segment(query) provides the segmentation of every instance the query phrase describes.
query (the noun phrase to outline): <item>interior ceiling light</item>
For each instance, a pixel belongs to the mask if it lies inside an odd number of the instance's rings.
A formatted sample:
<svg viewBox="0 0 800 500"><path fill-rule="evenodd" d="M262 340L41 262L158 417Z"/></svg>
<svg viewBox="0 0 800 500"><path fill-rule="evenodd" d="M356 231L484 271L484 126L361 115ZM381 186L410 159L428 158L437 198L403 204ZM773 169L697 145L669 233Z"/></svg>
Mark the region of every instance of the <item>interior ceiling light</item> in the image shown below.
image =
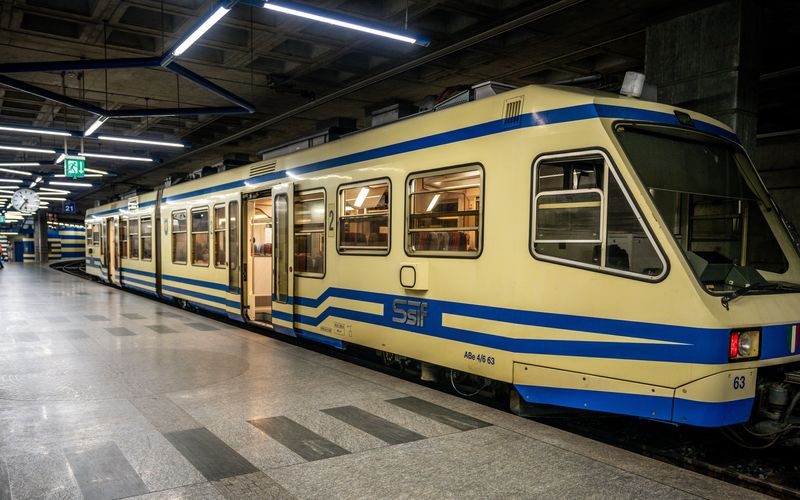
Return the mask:
<svg viewBox="0 0 800 500"><path fill-rule="evenodd" d="M84 137L90 136L105 123L109 118L105 116L99 116L95 121L84 133Z"/></svg>
<svg viewBox="0 0 800 500"><path fill-rule="evenodd" d="M278 12L301 17L337 26L377 35L404 42L424 46L428 46L431 42L423 37L409 33L403 34L388 29L368 26L361 21L353 19L347 19L329 12L301 5L283 1L273 2L268 0L263 5L264 8Z"/></svg>
<svg viewBox="0 0 800 500"><path fill-rule="evenodd" d="M175 142L157 141L158 140L135 138L115 136L100 135L97 139L111 141L150 145L167 147L184 148L187 146L183 144Z"/></svg>
<svg viewBox="0 0 800 500"><path fill-rule="evenodd" d="M64 201L67 199L63 197L41 197L40 195L39 199L41 200L52 201Z"/></svg>
<svg viewBox="0 0 800 500"><path fill-rule="evenodd" d="M5 183L21 184L24 181L17 179L0 179L0 182Z"/></svg>
<svg viewBox="0 0 800 500"><path fill-rule="evenodd" d="M354 207L360 208L363 204L370 190L366 187L365 187L360 190L354 203Z"/></svg>
<svg viewBox="0 0 800 500"><path fill-rule="evenodd" d="M84 168L85 172L89 172L102 175L107 175L110 174L106 171L96 169Z"/></svg>
<svg viewBox="0 0 800 500"><path fill-rule="evenodd" d="M70 192L71 191L60 189L55 189L43 187L40 187L39 190L49 192L61 194L69 194Z"/></svg>
<svg viewBox="0 0 800 500"><path fill-rule="evenodd" d="M0 167L14 167L35 166L41 166L41 162L0 162Z"/></svg>
<svg viewBox="0 0 800 500"><path fill-rule="evenodd" d="M54 129L20 126L0 125L0 131L4 131L36 135L42 134L47 135L64 136L66 137L74 135L67 131Z"/></svg>
<svg viewBox="0 0 800 500"><path fill-rule="evenodd" d="M173 56L177 57L181 55L215 24L230 11L230 8L224 6L220 6L182 42L172 52Z"/></svg>
<svg viewBox="0 0 800 500"><path fill-rule="evenodd" d="M24 171L17 170L5 168L0 167L0 171L13 174L20 175L28 176L32 176L32 173Z"/></svg>
<svg viewBox="0 0 800 500"><path fill-rule="evenodd" d="M66 157L66 154L62 153L61 153L57 158L54 163L57 164L61 164L59 163L63 162Z"/></svg>
<svg viewBox="0 0 800 500"><path fill-rule="evenodd" d="M152 162L154 160L152 158L144 157L137 157L117 155L96 153L78 153L78 156L90 157L110 159L114 159L134 161L148 162Z"/></svg>
<svg viewBox="0 0 800 500"><path fill-rule="evenodd" d="M101 174L86 174L82 177L85 178L99 178L104 176ZM52 177L59 178L65 178L68 177L64 174L56 174Z"/></svg>
<svg viewBox="0 0 800 500"><path fill-rule="evenodd" d="M68 182L50 181L49 180L48 185L50 185L71 186L72 187L93 187L93 185L89 183Z"/></svg>
<svg viewBox="0 0 800 500"><path fill-rule="evenodd" d="M51 154L55 154L57 151L50 149L36 148L24 146L0 145L0 150L18 151L27 152L40 153Z"/></svg>

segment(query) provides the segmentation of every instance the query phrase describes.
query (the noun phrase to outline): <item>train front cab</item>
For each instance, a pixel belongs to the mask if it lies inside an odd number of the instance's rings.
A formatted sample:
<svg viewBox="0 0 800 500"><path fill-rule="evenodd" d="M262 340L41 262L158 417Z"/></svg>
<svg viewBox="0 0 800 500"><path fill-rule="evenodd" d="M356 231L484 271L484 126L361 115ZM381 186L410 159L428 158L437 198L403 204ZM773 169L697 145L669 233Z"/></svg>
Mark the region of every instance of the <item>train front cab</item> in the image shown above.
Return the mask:
<svg viewBox="0 0 800 500"><path fill-rule="evenodd" d="M534 166L533 181L566 174L577 180L572 192L562 189L545 201L548 208L562 208L559 218L549 220L571 220L568 237L547 239L553 228L544 223L538 228L536 200L532 209L531 253L539 260L590 270L623 274L612 268L637 269L641 279L652 282L652 288L641 288L638 297L622 293L617 301L600 301L617 311L617 317L641 317L642 308L650 308L660 317L666 311L670 321L618 321L613 325L600 321L582 326L588 330L631 334L633 342L606 348L599 342L592 354L577 358L561 357L557 362L540 355L535 363L514 363L514 383L524 401L620 413L696 426L719 427L745 423L753 433L773 437L799 423L791 414L800 398L800 324L800 264L797 238L774 204L742 148L730 132L683 112L674 125L603 119L609 139L609 151L572 153L571 159L589 160L568 169L544 171L541 158ZM637 205L647 234L652 230L653 244L644 254L636 249L645 241L615 239L608 217L608 185L590 185L600 171L590 162L604 157L610 178L618 174ZM663 276L659 274L653 249L666 257ZM614 294L614 289L597 289L596 294ZM535 195L551 194L534 186Z"/></svg>

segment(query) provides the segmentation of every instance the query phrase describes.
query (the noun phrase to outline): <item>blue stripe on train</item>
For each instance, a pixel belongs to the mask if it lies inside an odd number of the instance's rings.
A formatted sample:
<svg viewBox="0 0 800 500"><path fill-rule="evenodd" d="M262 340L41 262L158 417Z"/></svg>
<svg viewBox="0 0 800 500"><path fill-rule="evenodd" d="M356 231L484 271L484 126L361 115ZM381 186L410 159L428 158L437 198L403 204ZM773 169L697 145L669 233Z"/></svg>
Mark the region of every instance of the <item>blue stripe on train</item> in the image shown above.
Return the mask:
<svg viewBox="0 0 800 500"><path fill-rule="evenodd" d="M309 173L359 162L381 158L459 142L524 128L600 118L635 120L676 125L681 125L674 114L613 105L594 104L593 103L523 114L515 125L508 125L501 119L367 150L300 166L287 171L279 171L262 175L245 180L239 180L162 198L162 202L177 201L194 197L284 178L290 172L294 175ZM693 120L697 129L739 142L735 135L715 125L697 120ZM94 217L117 213L121 209L114 209L95 213ZM155 201L141 202L140 207L154 206Z"/></svg>
<svg viewBox="0 0 800 500"><path fill-rule="evenodd" d="M514 384L518 391L525 401L530 403L545 404L628 415L705 427L717 427L745 422L749 420L754 402L753 398L724 402L701 402L669 397L608 392L600 391L534 386Z"/></svg>

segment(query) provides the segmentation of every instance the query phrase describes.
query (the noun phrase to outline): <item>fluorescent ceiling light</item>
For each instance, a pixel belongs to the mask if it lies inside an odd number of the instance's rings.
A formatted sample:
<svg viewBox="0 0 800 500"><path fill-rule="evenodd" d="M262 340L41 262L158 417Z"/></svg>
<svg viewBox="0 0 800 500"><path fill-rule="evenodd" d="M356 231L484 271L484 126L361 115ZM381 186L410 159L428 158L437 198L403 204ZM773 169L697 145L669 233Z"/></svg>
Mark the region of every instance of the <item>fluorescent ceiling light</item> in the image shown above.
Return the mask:
<svg viewBox="0 0 800 500"><path fill-rule="evenodd" d="M175 142L157 141L157 140L123 137L100 135L97 139L111 141L141 144L153 145L158 146L182 148L186 147L184 144Z"/></svg>
<svg viewBox="0 0 800 500"><path fill-rule="evenodd" d="M293 4L290 6L276 4L269 1L264 3L263 7L267 9L287 14L301 17L337 26L377 35L412 44L418 43L425 46L429 45L429 41L404 35L381 29L370 27L343 19L338 19L325 14L321 11L302 10L303 6Z"/></svg>
<svg viewBox="0 0 800 500"><path fill-rule="evenodd" d="M86 174L81 178L99 178L104 176L101 174ZM64 174L56 174L52 177L59 178L65 178L68 177Z"/></svg>
<svg viewBox="0 0 800 500"><path fill-rule="evenodd" d="M0 194L14 194L15 192L16 191L12 191L1 189L0 190ZM9 188L12 186L1 186L4 187Z"/></svg>
<svg viewBox="0 0 800 500"><path fill-rule="evenodd" d="M108 172L106 171L96 169L84 168L85 172L89 172L102 175L108 175Z"/></svg>
<svg viewBox="0 0 800 500"><path fill-rule="evenodd" d="M0 145L0 150L18 151L39 153L54 154L57 152L51 149L35 148L30 147L16 146Z"/></svg>
<svg viewBox="0 0 800 500"><path fill-rule="evenodd" d="M32 176L32 173L24 171L17 170L4 168L0 167L0 171L13 174L20 175L28 176Z"/></svg>
<svg viewBox="0 0 800 500"><path fill-rule="evenodd" d="M54 163L57 164L59 164L65 160L66 156L66 154L65 153L61 153L57 158Z"/></svg>
<svg viewBox="0 0 800 500"><path fill-rule="evenodd" d="M365 187L363 187L360 191L354 203L354 207L360 208L363 204L369 192L369 188Z"/></svg>
<svg viewBox="0 0 800 500"><path fill-rule="evenodd" d="M64 201L67 199L63 197L39 197L40 200L57 201Z"/></svg>
<svg viewBox="0 0 800 500"><path fill-rule="evenodd" d="M18 184L20 184L24 181L17 179L0 179L0 182Z"/></svg>
<svg viewBox="0 0 800 500"><path fill-rule="evenodd" d="M44 191L57 193L62 194L69 194L70 192L71 191L60 189L56 189L43 187L39 187L40 191Z"/></svg>
<svg viewBox="0 0 800 500"><path fill-rule="evenodd" d="M15 126L0 125L0 130L4 131L20 133L35 134L53 135L60 136L71 136L72 134L66 131L33 127Z"/></svg>
<svg viewBox="0 0 800 500"><path fill-rule="evenodd" d="M84 133L84 137L87 137L91 135L98 129L107 121L108 117L99 116L95 121Z"/></svg>
<svg viewBox="0 0 800 500"><path fill-rule="evenodd" d="M50 181L49 180L48 184L51 185L71 186L74 187L93 187L93 185L89 183L68 182Z"/></svg>
<svg viewBox="0 0 800 500"><path fill-rule="evenodd" d="M231 10L221 5L215 12L198 27L173 51L173 55L177 57L181 55L215 24Z"/></svg>
<svg viewBox="0 0 800 500"><path fill-rule="evenodd" d="M41 162L0 162L0 167L16 167L37 166L41 166Z"/></svg>
<svg viewBox="0 0 800 500"><path fill-rule="evenodd" d="M96 153L78 153L78 156L91 157L110 159L116 159L134 161L148 162L152 162L154 160L152 158L142 157L137 157L117 155Z"/></svg>
<svg viewBox="0 0 800 500"><path fill-rule="evenodd" d="M426 212L431 212L436 205L440 197L440 194L435 194L426 210Z"/></svg>

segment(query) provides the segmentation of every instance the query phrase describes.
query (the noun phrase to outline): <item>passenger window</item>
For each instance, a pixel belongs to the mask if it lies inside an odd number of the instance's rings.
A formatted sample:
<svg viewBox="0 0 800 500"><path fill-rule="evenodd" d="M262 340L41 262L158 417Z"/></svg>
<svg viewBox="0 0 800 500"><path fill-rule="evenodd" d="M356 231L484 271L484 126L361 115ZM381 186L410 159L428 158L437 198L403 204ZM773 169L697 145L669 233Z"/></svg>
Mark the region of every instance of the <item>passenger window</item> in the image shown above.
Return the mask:
<svg viewBox="0 0 800 500"><path fill-rule="evenodd" d="M214 263L216 268L224 268L226 265L226 231L227 223L224 204L214 206Z"/></svg>
<svg viewBox="0 0 800 500"><path fill-rule="evenodd" d="M338 192L339 200L339 215L338 248L341 253L356 254L372 254L385 255L389 253L390 231L390 216L391 202L390 183L386 181L373 181L340 187Z"/></svg>
<svg viewBox="0 0 800 500"><path fill-rule="evenodd" d="M322 276L325 271L325 193L321 190L297 193L294 198L294 222L295 236L294 247L295 255L294 259L295 272L299 275L311 275Z"/></svg>
<svg viewBox="0 0 800 500"><path fill-rule="evenodd" d="M192 217L191 226L191 236L192 264L198 266L208 266L209 262L209 209L205 207L193 209L191 213Z"/></svg>
<svg viewBox="0 0 800 500"><path fill-rule="evenodd" d="M653 240L646 231L631 202L620 186L617 176L609 167L603 156L596 155L577 157L573 155L541 159L534 167L535 191L533 214L533 251L536 256L549 260L572 262L591 267L614 270L653 278L661 275L664 269L664 260L657 251Z"/></svg>
<svg viewBox="0 0 800 500"><path fill-rule="evenodd" d="M92 238L93 246L99 246L100 244L100 232L99 225L95 223L92 227Z"/></svg>
<svg viewBox="0 0 800 500"><path fill-rule="evenodd" d="M483 193L483 172L480 166L473 165L445 170L413 175L408 182L408 189L406 249L409 254L426 255L476 256L481 252L482 203Z"/></svg>
<svg viewBox="0 0 800 500"><path fill-rule="evenodd" d="M186 210L172 211L172 226L171 230L172 236L172 262L176 264L187 264L187 214Z"/></svg>
<svg viewBox="0 0 800 500"><path fill-rule="evenodd" d="M130 257L132 259L139 259L139 219L129 219L129 228L128 232Z"/></svg>
<svg viewBox="0 0 800 500"><path fill-rule="evenodd" d="M120 226L120 258L128 258L128 246L127 233L128 219L122 219Z"/></svg>
<svg viewBox="0 0 800 500"><path fill-rule="evenodd" d="M140 237L141 245L141 260L152 260L152 217L145 217L141 219L141 233Z"/></svg>

